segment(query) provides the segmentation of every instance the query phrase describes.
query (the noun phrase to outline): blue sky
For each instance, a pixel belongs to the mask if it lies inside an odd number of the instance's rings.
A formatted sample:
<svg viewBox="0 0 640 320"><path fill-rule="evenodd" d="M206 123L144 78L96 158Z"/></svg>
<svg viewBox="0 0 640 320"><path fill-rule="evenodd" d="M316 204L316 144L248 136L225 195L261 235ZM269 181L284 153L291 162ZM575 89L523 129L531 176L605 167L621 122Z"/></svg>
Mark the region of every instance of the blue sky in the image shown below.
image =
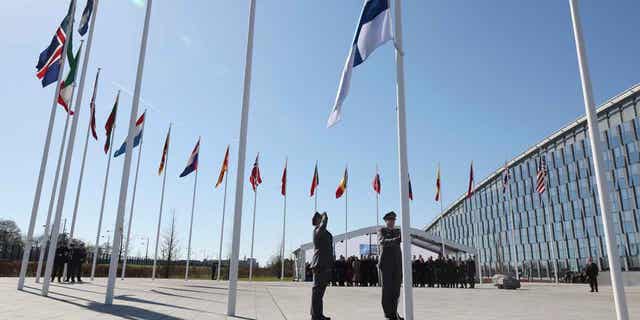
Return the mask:
<svg viewBox="0 0 640 320"><path fill-rule="evenodd" d="M409 160L415 198L412 204L412 226L422 227L437 215L440 206L433 201L436 165L441 162L444 205L466 191L469 161L474 160L477 182L531 145L584 113L567 1L486 1L405 1L403 16L405 40ZM247 151L247 176L256 153L260 151L263 182L258 195L256 238L256 256L263 262L279 250L282 207L280 177L286 156L289 160L289 178L287 250L310 240L310 218L314 202L308 196L314 162L318 160L320 173L319 206L330 214L330 228L335 234L344 231L344 202L333 197L346 163L350 169L349 228L363 227L375 223L375 199L370 185L377 164L382 172L382 211L398 210L398 181L395 108L395 67L392 45L383 46L355 71L350 94L344 105L344 120L335 129L325 127L362 3L356 0L302 1L297 0L259 1L257 5L254 63ZM202 136L199 180L193 240L193 257L217 256L223 191L213 188L227 143L232 145L227 220L231 222L247 25L248 1L196 0L187 2L155 1L142 91L143 103L149 110L132 234L154 237L159 204L161 179L156 172L168 123L174 122L165 207L165 226L174 208L184 256L194 176L177 179L198 136ZM33 72L38 54L47 44L65 12L68 1L21 0L0 3L0 27L5 30L2 68L6 76L0 91L5 105L0 122L0 144L5 152L1 158L0 217L14 219L26 232L54 87L42 89ZM116 145L122 141L130 109L135 73L144 12L141 1L111 0L101 1L84 102L63 216L71 216L87 120L91 83L97 66L102 68L97 104L99 143L91 141L77 227L79 238L94 242L106 160L101 150L104 139L104 124L118 88L124 89L115 137ZM638 2L630 0L610 1L582 0L581 9L596 101L600 103L638 82ZM42 233L63 126L63 111L58 112L36 232ZM122 163L122 157L113 161L103 230L113 230ZM253 194L245 183L241 256L249 254ZM227 223L224 256L229 251L231 223ZM131 253L145 252L138 239Z"/></svg>

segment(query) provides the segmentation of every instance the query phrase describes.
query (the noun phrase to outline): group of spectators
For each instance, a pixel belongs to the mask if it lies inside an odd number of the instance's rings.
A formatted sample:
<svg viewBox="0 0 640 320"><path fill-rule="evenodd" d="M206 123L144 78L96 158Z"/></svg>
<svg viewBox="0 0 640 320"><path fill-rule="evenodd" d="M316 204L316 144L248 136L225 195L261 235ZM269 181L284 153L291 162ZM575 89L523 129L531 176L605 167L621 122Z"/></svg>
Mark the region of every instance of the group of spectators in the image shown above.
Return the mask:
<svg viewBox="0 0 640 320"><path fill-rule="evenodd" d="M57 276L58 282L62 282L63 276L67 277L63 280L66 282L75 283L76 281L81 282L81 268L86 259L87 254L84 242L74 239L68 239L64 238L59 241L58 242L55 253L53 271L51 275L51 281L53 281ZM67 273L64 275L64 265L67 264Z"/></svg>
<svg viewBox="0 0 640 320"><path fill-rule="evenodd" d="M420 287L459 288L475 288L476 266L475 260L470 257L466 260L460 258L456 259L450 257L446 259L440 255L437 259L430 257L426 260L421 256L414 256L412 264L413 287Z"/></svg>
<svg viewBox="0 0 640 320"><path fill-rule="evenodd" d="M470 258L465 260L461 259L447 258L440 256L436 259L430 257L425 260L421 255L413 257L412 265L413 287L464 288L475 288L476 264L474 259ZM341 255L335 262L332 270L331 285L345 287L358 286L363 287L372 286L379 286L378 261L378 256L353 256L346 258ZM307 262L306 269L306 281L311 281L311 270Z"/></svg>

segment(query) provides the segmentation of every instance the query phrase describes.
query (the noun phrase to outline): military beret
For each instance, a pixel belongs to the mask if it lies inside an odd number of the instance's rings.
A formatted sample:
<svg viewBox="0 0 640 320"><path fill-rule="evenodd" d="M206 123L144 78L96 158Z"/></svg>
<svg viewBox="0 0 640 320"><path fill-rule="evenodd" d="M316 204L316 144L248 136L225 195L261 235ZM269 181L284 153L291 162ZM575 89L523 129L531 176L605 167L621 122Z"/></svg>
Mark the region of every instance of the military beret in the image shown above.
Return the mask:
<svg viewBox="0 0 640 320"><path fill-rule="evenodd" d="M315 225L316 221L321 218L321 214L319 212L315 212L312 218L312 225Z"/></svg>
<svg viewBox="0 0 640 320"><path fill-rule="evenodd" d="M391 211L389 212L383 216L383 220L388 220L392 219L395 220L397 216L395 212L393 211Z"/></svg>

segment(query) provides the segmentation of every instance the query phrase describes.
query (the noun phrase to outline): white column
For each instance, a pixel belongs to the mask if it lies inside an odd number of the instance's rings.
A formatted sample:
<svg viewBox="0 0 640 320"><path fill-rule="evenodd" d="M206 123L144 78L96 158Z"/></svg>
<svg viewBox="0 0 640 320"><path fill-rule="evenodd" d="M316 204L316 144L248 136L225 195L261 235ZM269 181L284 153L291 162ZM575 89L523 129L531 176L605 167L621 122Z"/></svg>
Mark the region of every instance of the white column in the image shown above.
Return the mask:
<svg viewBox="0 0 640 320"><path fill-rule="evenodd" d="M17 288L19 290L23 289L30 256L33 239L33 235L38 212L44 178L46 173L46 169L51 141L51 137L55 119L58 101L57 101L60 91L60 86L62 79L67 53L69 41L65 41L60 59L59 73L55 86L54 94L44 146L35 192L27 234L23 248L24 248ZM65 30L65 34L71 34L73 26L73 17L75 13L75 2L72 1L71 18Z"/></svg>
<svg viewBox="0 0 640 320"><path fill-rule="evenodd" d="M57 192L58 188L58 184L62 163L64 152L65 145L67 140L67 133L70 116L67 112L66 117L65 124L61 141L61 145L58 157L57 162L53 185L47 215L44 233L45 238L47 243L51 246L50 239L50 227L52 214L54 207ZM45 249L49 247L45 245L45 248L41 248L36 269L35 282L39 283L41 274L44 257Z"/></svg>
<svg viewBox="0 0 640 320"><path fill-rule="evenodd" d="M255 230L256 213L257 203L257 186L254 191L254 196L253 217L252 229L251 244L250 253L249 274L249 281L253 281L253 270L254 252Z"/></svg>
<svg viewBox="0 0 640 320"><path fill-rule="evenodd" d="M244 179L244 171L245 165L249 106L250 102L250 95L252 64L253 46L255 15L255 4L256 0L249 0L250 5L249 16L249 22L245 63L244 82L240 128L238 159L238 171L236 179L236 187L234 207L234 219L232 239L232 244L230 260L229 282L227 312L227 316L236 316L236 310L237 289L238 271L238 263L240 244Z"/></svg>
<svg viewBox="0 0 640 320"><path fill-rule="evenodd" d="M511 219L512 229L511 237L513 245L512 244L514 259L513 267L514 265L516 278L518 280L520 279L518 267L518 262L517 247L515 235L516 230L515 227L515 214L512 209L511 202L511 192L510 185L507 185L507 203L508 209L511 215ZM508 167L505 166L505 170L508 170Z"/></svg>
<svg viewBox="0 0 640 320"><path fill-rule="evenodd" d="M218 258L218 263L216 280L220 282L221 269L222 265L221 260L222 262L222 251L224 236L225 215L226 209L227 187L227 178L229 173L228 168L224 178L225 179L224 192L223 205L222 216L219 247Z"/></svg>
<svg viewBox="0 0 640 320"><path fill-rule="evenodd" d="M146 109L143 113L145 117L142 126L142 134L140 138L138 156L134 180L134 184L132 196L132 200L127 230L127 234L125 248L122 265L121 275L121 279L125 279L127 261L129 250L131 229L133 216L136 197L136 193L139 173L139 169L141 160L143 144L144 136L144 129L146 125L147 120Z"/></svg>
<svg viewBox="0 0 640 320"><path fill-rule="evenodd" d="M149 28L149 22L153 0L147 0L147 5L139 58L131 112L129 121L128 132L126 140L127 144L120 190L114 234L114 242L109 269L109 277L106 290L105 305L112 305L113 299L118 261L120 250L120 244L122 239L124 214L126 207L126 201L131 165L132 156L133 138L140 99L140 95L142 80Z"/></svg>
<svg viewBox="0 0 640 320"><path fill-rule="evenodd" d="M194 181L194 187L193 191L192 204L190 220L189 233L188 242L187 257L185 273L185 281L189 280L188 279L190 262L191 252L192 232L194 216L196 196L198 172L200 170L196 169Z"/></svg>
<svg viewBox="0 0 640 320"><path fill-rule="evenodd" d="M285 192L283 202L283 219L282 236L281 257L281 276L280 281L284 281L284 277L285 253L285 244L286 224L286 220L287 198L287 193L285 189ZM287 164L285 164L285 170L287 170ZM286 179L284 183L286 184Z"/></svg>
<svg viewBox="0 0 640 320"><path fill-rule="evenodd" d="M405 319L410 320L414 319L413 309L412 272L410 229L411 228L409 196L408 189L408 170L407 145L404 76L404 62L403 43L401 0L395 0L395 17L394 21L395 25L396 63L397 98L398 142L398 146L400 185L400 196L402 221L401 228L403 263L403 290Z"/></svg>
<svg viewBox="0 0 640 320"><path fill-rule="evenodd" d="M170 123L168 134L167 136L169 140L168 141L169 145L168 146L164 165L163 174L161 193L160 205L156 235L156 238L154 254L154 258L152 270L152 280L155 280L156 274L156 268L158 255L158 251L160 238L160 233L162 218L164 199L167 171L169 157L170 141L171 125Z"/></svg>
<svg viewBox="0 0 640 320"><path fill-rule="evenodd" d="M627 305L620 267L619 259L610 211L609 196L609 189L604 172L603 154L604 150L601 143L596 109L593 101L592 88L586 53L582 32L577 0L569 0L577 53L578 62L589 131L589 136L592 149L592 157L594 165L598 196L601 211L610 270L611 281L616 309L617 320L626 320L629 318Z"/></svg>

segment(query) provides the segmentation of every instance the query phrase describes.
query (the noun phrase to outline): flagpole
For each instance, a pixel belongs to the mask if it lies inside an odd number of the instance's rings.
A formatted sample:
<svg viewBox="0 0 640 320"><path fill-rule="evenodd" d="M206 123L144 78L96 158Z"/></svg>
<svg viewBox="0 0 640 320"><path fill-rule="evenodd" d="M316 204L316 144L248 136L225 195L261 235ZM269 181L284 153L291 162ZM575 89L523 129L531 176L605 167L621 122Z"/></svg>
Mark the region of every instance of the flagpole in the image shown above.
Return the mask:
<svg viewBox="0 0 640 320"><path fill-rule="evenodd" d="M57 105L57 100L59 95L61 82L66 59L69 41L65 40L60 59L59 73L54 92L52 107L51 107L47 132L45 137L45 141L39 171L31 213L29 225L23 248L23 254L17 288L19 290L23 290L27 270L33 241L33 235L39 207L42 190L48 159L48 155L51 143L51 137L55 120ZM65 34L69 35L73 30L73 23L75 11L75 0L72 0L70 20L65 29Z"/></svg>
<svg viewBox="0 0 640 320"><path fill-rule="evenodd" d="M610 210L609 187L606 180L605 171L603 164L603 149L601 141L596 109L593 102L592 88L586 53L583 42L584 42L577 0L569 0L571 14L577 53L577 58L579 67L588 126L590 142L592 147L592 158L594 166L597 185L598 195L602 217L603 226L609 264L611 281L616 309L617 320L625 320L629 318L625 292L620 271L620 264Z"/></svg>
<svg viewBox="0 0 640 320"><path fill-rule="evenodd" d="M284 258L285 254L285 240L286 224L287 192L286 193L287 176L288 158L285 161L285 179L282 183L284 184L285 191L283 197L284 195L283 206L283 220L282 235L281 258L281 274L280 281L284 281L284 268L285 262Z"/></svg>
<svg viewBox="0 0 640 320"><path fill-rule="evenodd" d="M227 171L224 178L225 179L224 188L223 206L222 215L221 227L218 258L218 263L216 281L220 281L221 270L222 264L222 251L224 235L225 214L226 210L227 188L227 180L229 172L228 173L228 168L227 166Z"/></svg>
<svg viewBox="0 0 640 320"><path fill-rule="evenodd" d="M540 201L543 208L542 208L545 212L547 217L549 234L551 241L550 249L551 251L551 257L553 261L554 275L554 281L556 285L559 283L558 270L558 258L556 254L555 247L555 243L556 241L552 226L553 222L552 216L550 210L546 210L544 206L543 196L541 193L540 197ZM551 201L549 192L545 191L547 194L548 203ZM545 166L545 168L541 170L547 170ZM546 180L544 184L547 184ZM539 160L542 161L542 158ZM523 266L524 269L524 263Z"/></svg>
<svg viewBox="0 0 640 320"><path fill-rule="evenodd" d="M82 103L87 70L92 47L95 22L98 11L99 0L94 0L94 5L88 32L87 41L87 46L84 53L82 70L79 82L76 100L75 110L79 109ZM72 238L74 234L80 193L84 170L84 162L85 164L87 145L89 132L87 130L87 135L85 141L85 145L79 180L72 218L70 236ZM99 74L101 68L98 68L98 74ZM96 76L96 82L97 84L98 75Z"/></svg>
<svg viewBox="0 0 640 320"><path fill-rule="evenodd" d="M401 228L403 263L403 281L404 311L406 320L413 320L413 308L412 271L410 231L411 224L410 219L410 207L408 193L408 168L407 149L405 99L404 74L404 55L402 47L403 38L402 33L402 22L401 0L395 0L395 38L396 52L397 104L398 126L398 147L399 163L401 207L402 223Z"/></svg>
<svg viewBox="0 0 640 320"><path fill-rule="evenodd" d="M512 209L511 200L511 195L510 182L509 171L508 173L509 168L505 164L505 170L506 170L505 174L507 175L507 186L506 184L507 192L507 201L508 209L511 215L512 233L511 232L512 238L514 259L514 264L516 279L520 280L519 270L518 268L519 266L517 250L517 246L515 240L515 234L516 230L515 225L515 214Z"/></svg>
<svg viewBox="0 0 640 320"><path fill-rule="evenodd" d="M255 229L256 214L257 202L257 185L254 191L254 196L253 217L252 229L251 244L250 254L249 275L249 281L253 281L253 269L254 251Z"/></svg>
<svg viewBox="0 0 640 320"><path fill-rule="evenodd" d="M348 229L348 180L348 176L347 169L345 169L346 176L345 177L345 233L344 237L345 247L345 259L349 258L348 257L348 235L347 237Z"/></svg>
<svg viewBox="0 0 640 320"><path fill-rule="evenodd" d="M318 211L318 200L317 198L319 182L318 184L317 182L315 187L314 194L314 213ZM317 162L316 160L316 165L315 167L317 172L317 170L318 160ZM315 176L315 171L314 173L314 178L318 178L316 177Z"/></svg>
<svg viewBox="0 0 640 320"><path fill-rule="evenodd" d="M59 154L58 156L55 174L48 210L45 227L44 234L47 240L47 242L50 246L50 226L52 214L58 188L58 184L64 151L65 146L67 139L67 135L69 120L70 116L68 112L67 112ZM40 282L40 276L42 271L42 267L44 256L45 251L48 246L45 246L45 249L39 250L39 256L36 271L35 280L36 284Z"/></svg>
<svg viewBox="0 0 640 320"><path fill-rule="evenodd" d="M106 154L107 158L107 164L104 182L103 187L103 191L100 210L99 218L93 257L90 279L92 281L94 280L96 265L100 247L99 243L101 234L101 230L104 212L105 203L109 177L111 158L110 152L112 150L115 133L116 123L115 125L115 121L110 134L110 142L109 149Z"/></svg>
<svg viewBox="0 0 640 320"><path fill-rule="evenodd" d="M140 99L140 95L144 65L149 29L149 22L151 15L151 11L153 0L147 0L147 4L139 57L136 79L132 104L132 109L130 115L127 138L126 137L127 144L120 189L119 201L118 204L114 235L114 250L112 252L109 270L109 276L106 293L105 304L110 306L113 302L113 298L117 269L120 246L126 202L131 164L132 156L131 152L133 145L133 138Z"/></svg>
<svg viewBox="0 0 640 320"><path fill-rule="evenodd" d="M161 192L160 208L159 211L156 238L154 256L152 271L152 280L155 280L157 260L158 254L159 241L162 218L164 199L165 188L169 155L170 142L170 138L171 128L172 124L170 123L168 134L169 142L166 152L164 166L163 171L163 176Z"/></svg>
<svg viewBox="0 0 640 320"><path fill-rule="evenodd" d="M78 209L79 209L79 199L82 187L83 178L88 146L89 136L91 128L91 118L87 128L85 140L80 172L79 177L76 194L74 207L73 211L71 228L70 235L72 238L74 235L75 227ZM96 86L101 68L98 69L95 82ZM92 29L90 35L92 37ZM88 47L90 47L90 43L88 43ZM94 2L96 3L99 1L97 0ZM94 86L94 93L96 89ZM85 51L85 55L87 54Z"/></svg>
<svg viewBox="0 0 640 320"><path fill-rule="evenodd" d="M144 138L144 129L146 125L147 120L146 109L143 113L144 117L145 117L142 124L140 140L139 145L139 149L135 175L134 180L134 184L132 196L132 200L128 224L126 242L122 265L121 279L125 279L127 261L129 249L131 228L133 216L136 197L137 184L138 180L139 170L141 160L142 150Z"/></svg>
<svg viewBox="0 0 640 320"><path fill-rule="evenodd" d="M234 219L230 265L227 311L227 316L236 316L236 310L237 288L238 272L238 263L240 244L243 193L244 183L244 171L246 152L248 117L250 98L250 92L252 68L253 45L255 16L255 4L256 0L249 0L249 21L245 65L244 82L240 128L238 159L238 171L236 179L236 187L234 207Z"/></svg>
<svg viewBox="0 0 640 320"><path fill-rule="evenodd" d="M190 261L191 251L192 233L194 214L195 209L196 193L197 188L198 172L199 170L196 168L194 183L191 212L188 243L187 257L185 273L185 281L189 281L188 280Z"/></svg>
<svg viewBox="0 0 640 320"><path fill-rule="evenodd" d="M443 225L444 223L444 211L443 204L442 187L441 170L440 163L438 163L438 172L439 176L438 177L440 186L438 187L440 188L439 193L440 211L440 215L442 222ZM446 253L446 245L445 243L444 230L441 234L442 250L442 254L443 258L445 257Z"/></svg>

